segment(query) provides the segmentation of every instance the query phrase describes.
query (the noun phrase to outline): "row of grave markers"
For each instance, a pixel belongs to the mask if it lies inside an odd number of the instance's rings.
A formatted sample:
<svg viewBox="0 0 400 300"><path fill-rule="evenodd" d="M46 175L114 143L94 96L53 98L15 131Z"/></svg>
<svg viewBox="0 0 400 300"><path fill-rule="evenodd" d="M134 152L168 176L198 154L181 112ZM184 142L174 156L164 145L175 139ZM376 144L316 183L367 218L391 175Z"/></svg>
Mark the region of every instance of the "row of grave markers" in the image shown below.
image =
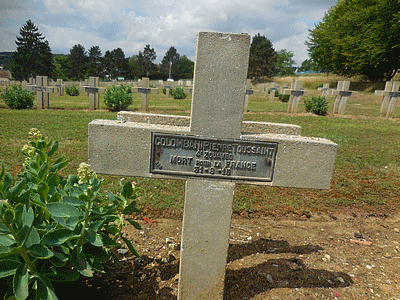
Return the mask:
<svg viewBox="0 0 400 300"><path fill-rule="evenodd" d="M64 93L64 88L74 83L63 83L63 79L57 79L53 86L49 86L48 76L37 76L36 79L30 78L29 83L26 85L26 89L37 93L37 105L38 109L49 109L49 93L58 93L61 97ZM298 105L302 96L309 95L310 91L302 89L302 81L293 81L290 88L284 87L280 88L274 83L267 85L263 84L259 85L265 94L270 93L270 100L275 99L275 91L279 89L282 94L290 95L287 112L293 114L297 114L298 109ZM357 95L357 92L349 90L350 86L350 81L339 81L336 89L329 88L329 83L325 83L322 87L317 89L321 92L321 96L336 96L333 111L333 115L344 115L348 97ZM380 116L388 118L393 118L397 100L400 95L399 89L400 87L400 82L394 81L388 81L385 86L385 90L379 90L375 91L375 95L383 97L380 112ZM138 81L141 87L134 86L132 90L142 94L141 111L148 111L149 99L149 94L158 94L158 90L161 86L166 89L166 97L169 98L170 93L170 89L176 86L168 82L164 86L164 82L160 80L157 88L150 88L149 78L145 77ZM88 93L89 99L89 110L99 109L99 94L105 93L106 88L99 86L99 77L90 77L85 83L85 85L79 87L80 91ZM245 98L245 113L247 109L250 95L257 95L260 91L253 88L249 78L246 83ZM187 86L183 87L184 93L192 93L191 81L186 81ZM178 86L182 86L184 81L178 81ZM112 83L118 83L117 81Z"/></svg>

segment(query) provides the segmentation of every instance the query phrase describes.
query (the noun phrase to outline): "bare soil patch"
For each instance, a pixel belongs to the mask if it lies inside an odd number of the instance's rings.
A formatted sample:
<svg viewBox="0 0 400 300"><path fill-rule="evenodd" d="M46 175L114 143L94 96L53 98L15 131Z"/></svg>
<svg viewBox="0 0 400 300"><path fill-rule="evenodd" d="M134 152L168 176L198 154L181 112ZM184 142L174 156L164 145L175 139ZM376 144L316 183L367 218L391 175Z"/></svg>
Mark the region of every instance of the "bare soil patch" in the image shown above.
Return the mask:
<svg viewBox="0 0 400 300"><path fill-rule="evenodd" d="M300 217L296 216L275 217L267 216L245 217L234 215L232 222L224 299L383 299L400 299L400 215L387 216L351 214L344 213L334 215L324 214ZM93 278L80 283L81 292L77 293L75 287L72 294L76 300L78 295L99 299L176 299L178 283L181 219L154 216L145 218L137 217L143 230L137 230L128 226L125 233L133 242L142 256L137 258L119 251L119 255L123 268L112 267L109 273L97 275ZM60 298L71 299L68 292L59 290L58 294Z"/></svg>

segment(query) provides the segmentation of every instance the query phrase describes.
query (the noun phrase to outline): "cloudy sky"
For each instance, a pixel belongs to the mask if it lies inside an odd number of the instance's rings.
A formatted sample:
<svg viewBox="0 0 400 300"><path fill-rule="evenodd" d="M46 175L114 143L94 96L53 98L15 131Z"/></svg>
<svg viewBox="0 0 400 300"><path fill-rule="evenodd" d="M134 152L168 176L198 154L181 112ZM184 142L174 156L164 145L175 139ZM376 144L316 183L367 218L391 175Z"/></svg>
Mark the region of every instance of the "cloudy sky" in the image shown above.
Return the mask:
<svg viewBox="0 0 400 300"><path fill-rule="evenodd" d="M275 50L286 49L293 52L298 65L308 57L305 43L309 32L322 18L327 10L336 4L339 0L171 0L16 0L0 0L0 51L14 52L16 48L15 41L21 27L30 18L49 42L52 53L68 54L73 45L82 44L87 51L93 46L100 46L103 56L106 51L121 48L127 57L137 54L148 44L156 50L157 62L161 61L166 51L173 45L180 55L186 55L194 61L196 33L200 31L212 31L242 33L247 33L253 36L259 33L267 37L273 44Z"/></svg>

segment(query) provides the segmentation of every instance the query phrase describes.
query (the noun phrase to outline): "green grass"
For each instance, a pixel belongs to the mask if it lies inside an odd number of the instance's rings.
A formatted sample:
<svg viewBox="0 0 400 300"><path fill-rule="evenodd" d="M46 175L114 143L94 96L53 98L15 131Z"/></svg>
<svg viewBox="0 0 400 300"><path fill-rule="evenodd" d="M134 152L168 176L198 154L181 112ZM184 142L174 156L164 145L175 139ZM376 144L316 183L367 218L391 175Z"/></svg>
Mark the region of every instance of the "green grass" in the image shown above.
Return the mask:
<svg viewBox="0 0 400 300"><path fill-rule="evenodd" d="M240 211L278 214L312 212L317 211L358 210L385 213L400 210L400 121L398 117L390 120L379 117L379 113L381 98L369 93L360 93L355 97L349 98L345 116L340 117L330 115L323 117L305 113L303 102L299 103L299 115L286 114L287 104L276 100L270 101L268 96L250 96L249 112L244 115L245 120L295 124L302 126L302 135L327 138L339 144L332 184L330 191L323 191L287 188L276 188L238 184L235 192L234 211ZM74 173L80 162L87 161L87 135L88 123L95 119L116 119L116 114L107 111L101 97L99 111L88 111L88 100L87 96L71 97L66 95L62 97L50 94L50 110L9 110L0 102L0 161L4 161L6 169L15 176L20 171L23 159L18 150L27 142L27 134L31 127L36 127L46 135L60 142L59 154L70 159L70 163L64 174ZM184 192L184 180L166 180L142 178L124 178L136 182L141 189L140 205L156 210L171 210L178 213L183 212ZM150 95L150 106L150 112L185 115L190 115L191 95L185 100L168 99L164 94ZM117 191L120 177L104 176L106 183L105 188ZM134 94L134 103L128 108L136 112L140 109L141 99L139 94ZM328 97L329 106L328 113L332 112L334 98ZM316 90L311 94L319 94ZM400 114L397 108L396 115Z"/></svg>

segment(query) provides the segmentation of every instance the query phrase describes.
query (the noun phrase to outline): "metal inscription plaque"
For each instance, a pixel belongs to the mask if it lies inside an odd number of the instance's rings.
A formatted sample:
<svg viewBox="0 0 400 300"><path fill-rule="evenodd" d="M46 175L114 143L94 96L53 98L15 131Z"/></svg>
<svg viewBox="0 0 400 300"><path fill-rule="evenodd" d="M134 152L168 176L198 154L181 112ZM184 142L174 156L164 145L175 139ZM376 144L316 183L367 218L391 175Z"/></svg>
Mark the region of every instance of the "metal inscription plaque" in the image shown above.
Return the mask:
<svg viewBox="0 0 400 300"><path fill-rule="evenodd" d="M390 98L395 97L400 97L400 92L389 92L389 97L392 97Z"/></svg>
<svg viewBox="0 0 400 300"><path fill-rule="evenodd" d="M254 93L254 91L252 90L246 90L245 93L247 95L253 95Z"/></svg>
<svg viewBox="0 0 400 300"><path fill-rule="evenodd" d="M205 177L244 181L256 181L271 182L273 178L278 143L272 142L226 139L204 139L192 136L157 133L153 133L152 137L150 167L150 173L181 176Z"/></svg>
<svg viewBox="0 0 400 300"><path fill-rule="evenodd" d="M339 95L343 97L348 97L352 95L352 92L350 91L339 91Z"/></svg>
<svg viewBox="0 0 400 300"><path fill-rule="evenodd" d="M152 89L146 88L138 88L138 92L141 93L146 94L150 94L151 90Z"/></svg>
<svg viewBox="0 0 400 300"><path fill-rule="evenodd" d="M85 92L90 93L98 93L99 91L99 89L98 88L90 87L86 87L85 90Z"/></svg>
<svg viewBox="0 0 400 300"><path fill-rule="evenodd" d="M291 95L293 95L295 97L299 97L304 95L304 91L296 90L292 91L291 90Z"/></svg>

